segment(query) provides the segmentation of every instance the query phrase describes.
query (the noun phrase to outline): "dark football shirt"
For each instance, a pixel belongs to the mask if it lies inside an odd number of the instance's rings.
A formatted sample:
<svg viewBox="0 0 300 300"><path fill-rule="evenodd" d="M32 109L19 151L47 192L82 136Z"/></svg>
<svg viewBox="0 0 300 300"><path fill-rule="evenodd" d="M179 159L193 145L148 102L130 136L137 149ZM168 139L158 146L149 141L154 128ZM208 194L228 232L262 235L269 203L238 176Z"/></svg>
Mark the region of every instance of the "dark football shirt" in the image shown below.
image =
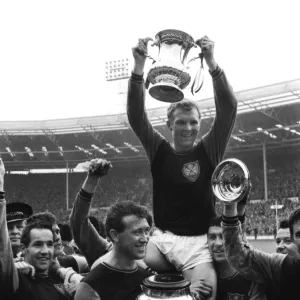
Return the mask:
<svg viewBox="0 0 300 300"><path fill-rule="evenodd" d="M237 273L232 276L228 278L224 279L218 279L217 286L217 300L249 300L249 295L248 297L253 282L251 280L247 280L242 276Z"/></svg>
<svg viewBox="0 0 300 300"><path fill-rule="evenodd" d="M11 300L66 300L69 298L64 294L63 280L59 277L44 277L32 279L31 276L22 274L23 273L18 272L19 280L19 286L15 293L11 295L7 295L4 299Z"/></svg>

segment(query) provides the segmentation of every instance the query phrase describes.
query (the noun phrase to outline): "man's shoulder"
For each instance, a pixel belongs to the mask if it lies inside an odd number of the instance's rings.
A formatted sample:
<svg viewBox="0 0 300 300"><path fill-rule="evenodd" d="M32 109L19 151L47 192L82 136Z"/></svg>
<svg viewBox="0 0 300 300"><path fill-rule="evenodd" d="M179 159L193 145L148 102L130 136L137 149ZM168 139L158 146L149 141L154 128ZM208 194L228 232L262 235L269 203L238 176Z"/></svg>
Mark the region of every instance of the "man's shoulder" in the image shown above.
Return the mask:
<svg viewBox="0 0 300 300"><path fill-rule="evenodd" d="M93 281L101 279L101 277L107 277L107 274L111 272L110 268L109 268L101 262L93 268L81 281L81 282L90 283Z"/></svg>

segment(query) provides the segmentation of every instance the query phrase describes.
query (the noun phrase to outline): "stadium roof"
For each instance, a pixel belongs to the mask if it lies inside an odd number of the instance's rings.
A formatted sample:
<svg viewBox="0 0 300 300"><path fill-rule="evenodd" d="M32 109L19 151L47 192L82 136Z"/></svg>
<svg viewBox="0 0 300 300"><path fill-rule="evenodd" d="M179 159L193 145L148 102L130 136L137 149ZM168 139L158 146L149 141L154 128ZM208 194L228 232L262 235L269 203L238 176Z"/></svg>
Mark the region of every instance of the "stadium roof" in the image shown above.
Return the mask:
<svg viewBox="0 0 300 300"><path fill-rule="evenodd" d="M129 160L145 160L145 153L139 141L130 128L126 114L40 121L0 122L0 153L8 169L33 168L53 168L64 167L67 162L73 167L79 162L85 161L95 157L105 157L115 162ZM266 144L268 149L286 148L298 151L300 144L300 79L248 90L236 92L238 103L238 115L232 137L230 141L228 151L239 152L262 148L262 144ZM213 97L198 101L202 116L201 135L205 134L211 126L215 113ZM170 139L170 134L165 125L166 119L166 107L147 110L150 120L157 130Z"/></svg>

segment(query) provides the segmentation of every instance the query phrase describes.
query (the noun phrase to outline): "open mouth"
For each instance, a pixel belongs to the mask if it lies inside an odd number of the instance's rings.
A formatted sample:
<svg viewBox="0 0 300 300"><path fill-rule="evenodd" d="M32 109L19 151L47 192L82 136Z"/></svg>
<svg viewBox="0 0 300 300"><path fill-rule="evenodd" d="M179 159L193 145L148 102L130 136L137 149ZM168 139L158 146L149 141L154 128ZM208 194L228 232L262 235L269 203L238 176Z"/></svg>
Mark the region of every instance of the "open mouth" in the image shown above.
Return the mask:
<svg viewBox="0 0 300 300"><path fill-rule="evenodd" d="M142 245L144 246L135 246L141 251L145 251L146 249L146 245Z"/></svg>
<svg viewBox="0 0 300 300"><path fill-rule="evenodd" d="M39 258L38 260L42 263L46 263L51 259L47 258Z"/></svg>

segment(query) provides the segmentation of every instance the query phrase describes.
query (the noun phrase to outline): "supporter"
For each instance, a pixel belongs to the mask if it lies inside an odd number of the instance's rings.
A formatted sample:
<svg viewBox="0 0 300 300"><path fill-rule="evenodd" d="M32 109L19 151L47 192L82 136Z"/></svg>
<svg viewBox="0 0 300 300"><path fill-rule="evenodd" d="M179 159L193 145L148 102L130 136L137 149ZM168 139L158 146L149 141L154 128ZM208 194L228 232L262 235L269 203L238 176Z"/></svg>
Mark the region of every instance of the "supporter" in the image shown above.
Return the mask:
<svg viewBox="0 0 300 300"><path fill-rule="evenodd" d="M297 208L291 213L288 220L290 232L292 238L294 242L297 247L298 251L299 254L300 252L300 208Z"/></svg>
<svg viewBox="0 0 300 300"><path fill-rule="evenodd" d="M210 131L197 144L196 139L200 129L200 110L194 102L185 99L168 107L168 117L167 126L170 130L172 135L172 145L154 129L149 120L145 108L145 85L143 79L143 75L147 52L147 45L149 38L139 40L138 45L133 48L134 66L128 89L127 111L129 123L145 149L150 162L153 181L153 208L155 225L162 231L150 240L145 261L151 268L159 272L168 270L170 263L190 281L193 293L199 278L204 278L214 286L212 298L215 299L216 289L216 276L207 245L207 232L210 219L215 213L210 180L213 170L222 159L235 121L237 106L237 101L224 73L214 60L214 42L205 36L198 41L213 79L216 107L216 118ZM182 257L182 246L187 248Z"/></svg>
<svg viewBox="0 0 300 300"><path fill-rule="evenodd" d="M290 232L288 220L285 219L280 222L279 229L276 236L276 252L278 253L287 254L293 256L297 256L299 255L297 246L294 241L292 237Z"/></svg>
<svg viewBox="0 0 300 300"><path fill-rule="evenodd" d="M6 215L8 231L14 258L17 258L17 256L20 252L20 240L22 233L23 230L25 226L26 220L31 214L32 216L33 211L31 206L25 203L19 202L16 202L12 203L8 203L6 206L6 211L7 215Z"/></svg>

